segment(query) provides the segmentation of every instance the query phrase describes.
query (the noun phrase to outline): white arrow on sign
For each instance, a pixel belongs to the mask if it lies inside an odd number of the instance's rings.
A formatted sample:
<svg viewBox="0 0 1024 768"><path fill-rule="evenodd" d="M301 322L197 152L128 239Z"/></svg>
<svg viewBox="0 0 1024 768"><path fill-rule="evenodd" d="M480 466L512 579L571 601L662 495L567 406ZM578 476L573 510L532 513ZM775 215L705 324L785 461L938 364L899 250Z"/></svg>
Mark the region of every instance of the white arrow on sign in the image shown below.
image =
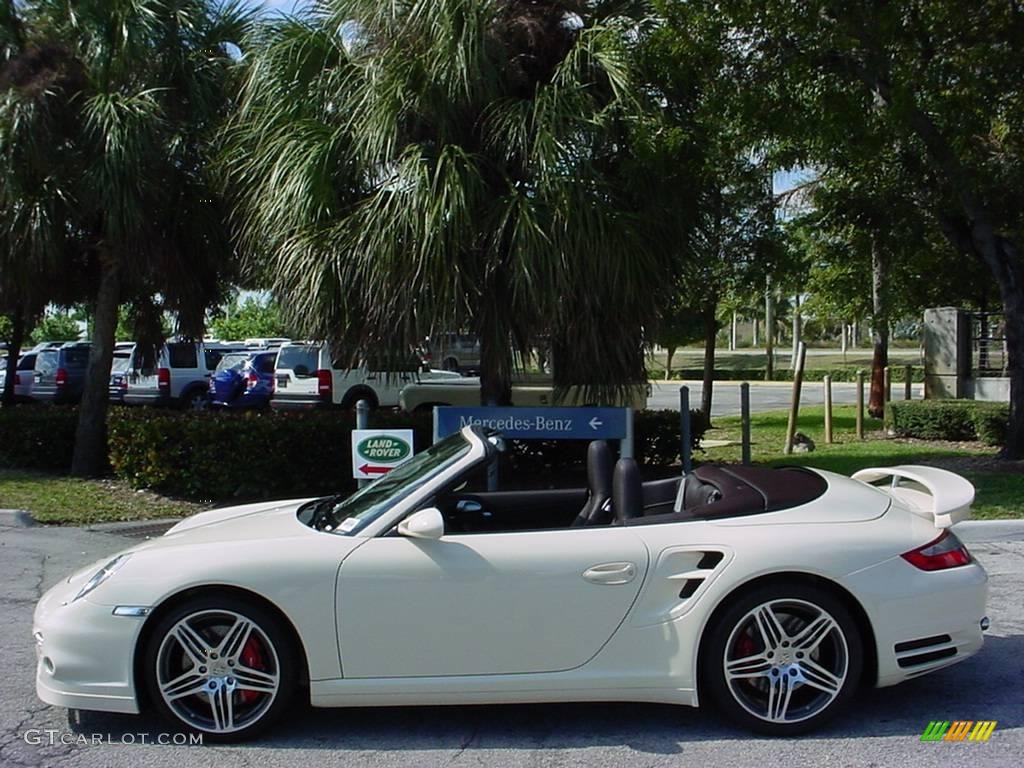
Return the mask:
<svg viewBox="0 0 1024 768"><path fill-rule="evenodd" d="M588 422L590 427L594 430L596 430L603 425L603 421L600 420L595 416Z"/></svg>

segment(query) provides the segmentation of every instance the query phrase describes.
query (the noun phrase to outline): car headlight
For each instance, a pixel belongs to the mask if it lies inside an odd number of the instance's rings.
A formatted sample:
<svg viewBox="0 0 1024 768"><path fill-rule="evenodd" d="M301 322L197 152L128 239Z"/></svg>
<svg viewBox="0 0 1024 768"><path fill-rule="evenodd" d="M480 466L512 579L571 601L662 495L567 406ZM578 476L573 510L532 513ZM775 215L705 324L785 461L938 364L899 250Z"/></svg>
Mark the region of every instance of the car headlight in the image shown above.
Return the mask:
<svg viewBox="0 0 1024 768"><path fill-rule="evenodd" d="M83 597L98 587L114 574L127 560L130 556L130 552L118 556L109 562L91 577L76 595L73 599L72 602Z"/></svg>

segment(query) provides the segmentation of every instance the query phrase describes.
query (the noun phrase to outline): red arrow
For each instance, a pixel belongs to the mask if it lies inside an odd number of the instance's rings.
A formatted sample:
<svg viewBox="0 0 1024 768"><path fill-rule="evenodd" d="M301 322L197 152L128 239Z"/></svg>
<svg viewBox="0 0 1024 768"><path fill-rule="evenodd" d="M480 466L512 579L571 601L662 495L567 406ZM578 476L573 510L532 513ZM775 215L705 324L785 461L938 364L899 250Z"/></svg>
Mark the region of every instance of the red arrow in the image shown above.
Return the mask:
<svg viewBox="0 0 1024 768"><path fill-rule="evenodd" d="M373 474L386 474L391 471L392 467L378 466L373 466L365 464L358 468L360 473L368 475Z"/></svg>

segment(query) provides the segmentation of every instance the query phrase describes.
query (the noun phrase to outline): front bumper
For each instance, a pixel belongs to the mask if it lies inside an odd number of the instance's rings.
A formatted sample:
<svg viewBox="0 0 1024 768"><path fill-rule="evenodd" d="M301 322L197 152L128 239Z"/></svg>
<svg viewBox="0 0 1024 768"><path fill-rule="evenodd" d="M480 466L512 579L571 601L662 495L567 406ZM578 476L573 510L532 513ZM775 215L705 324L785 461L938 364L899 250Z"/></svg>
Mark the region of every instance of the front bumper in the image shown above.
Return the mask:
<svg viewBox="0 0 1024 768"><path fill-rule="evenodd" d="M983 567L976 562L942 571L924 572L897 557L848 577L848 583L863 602L874 631L878 664L877 686L884 687L963 661L981 649L983 642L982 620L986 615L988 577Z"/></svg>
<svg viewBox="0 0 1024 768"><path fill-rule="evenodd" d="M87 598L71 601L82 585L64 579L44 595L37 606L33 620L33 636L35 640L37 660L36 687L38 697L46 703L69 708L125 713L139 713L133 673L135 648L145 619L140 617L114 616L112 607L93 604Z"/></svg>

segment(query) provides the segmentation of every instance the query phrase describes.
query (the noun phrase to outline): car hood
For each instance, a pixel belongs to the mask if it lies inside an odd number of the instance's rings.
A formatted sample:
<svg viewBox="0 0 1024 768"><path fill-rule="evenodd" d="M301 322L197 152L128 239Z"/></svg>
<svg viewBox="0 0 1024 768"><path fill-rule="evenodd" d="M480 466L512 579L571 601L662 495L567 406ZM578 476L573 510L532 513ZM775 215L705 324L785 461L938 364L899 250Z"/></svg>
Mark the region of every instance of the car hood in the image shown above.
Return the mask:
<svg viewBox="0 0 1024 768"><path fill-rule="evenodd" d="M139 548L160 548L223 541L234 542L284 538L305 535L317 536L317 532L302 524L296 517L297 508L311 499L299 499L257 503L201 512L177 523L162 536L149 541Z"/></svg>

